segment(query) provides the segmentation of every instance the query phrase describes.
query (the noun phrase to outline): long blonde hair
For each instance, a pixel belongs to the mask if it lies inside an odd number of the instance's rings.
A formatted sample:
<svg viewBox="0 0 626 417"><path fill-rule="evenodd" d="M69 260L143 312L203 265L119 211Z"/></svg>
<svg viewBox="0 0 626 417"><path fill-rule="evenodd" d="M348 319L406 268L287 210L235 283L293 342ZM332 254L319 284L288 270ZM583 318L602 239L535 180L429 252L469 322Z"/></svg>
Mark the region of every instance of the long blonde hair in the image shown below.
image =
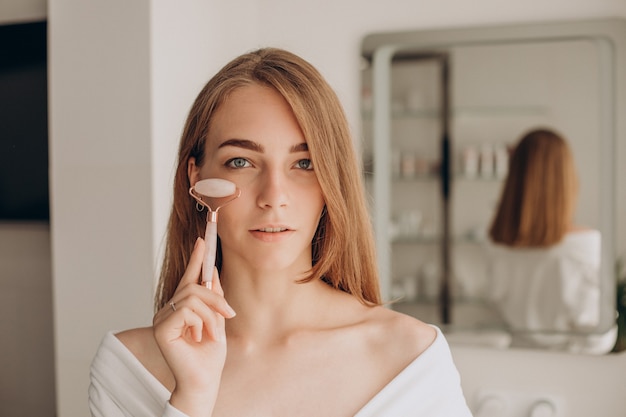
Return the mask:
<svg viewBox="0 0 626 417"><path fill-rule="evenodd" d="M509 172L505 182L498 208L489 232L492 241L509 246L518 247L547 247L559 242L572 226L578 185L572 153L566 141L559 134L547 129L537 129L526 133L515 147L511 156Z"/></svg>
<svg viewBox="0 0 626 417"><path fill-rule="evenodd" d="M204 163L205 142L216 110L235 89L255 83L273 88L283 96L290 106L304 134L326 205L312 243L313 266L309 274L302 282L321 279L333 287L352 294L365 304L380 305L380 295L371 225L366 204L359 164L343 109L335 93L317 70L305 60L289 52L273 48L264 48L238 57L226 65L206 84L197 97L191 109L181 138L174 182L174 201L167 229L165 253L155 300L156 309L162 308L172 296L186 268L196 237L204 235L205 215L196 211L194 200L187 194L190 186L187 171L189 157L194 157L199 167ZM217 267L221 268L221 252L218 241Z"/></svg>

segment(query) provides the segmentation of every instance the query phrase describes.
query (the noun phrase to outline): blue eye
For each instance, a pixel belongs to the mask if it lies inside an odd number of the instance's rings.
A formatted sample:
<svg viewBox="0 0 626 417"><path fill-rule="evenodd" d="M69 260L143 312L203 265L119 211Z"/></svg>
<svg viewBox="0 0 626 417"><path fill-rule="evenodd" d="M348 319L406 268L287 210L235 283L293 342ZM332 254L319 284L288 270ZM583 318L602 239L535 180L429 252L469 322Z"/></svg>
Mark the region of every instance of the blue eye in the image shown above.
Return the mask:
<svg viewBox="0 0 626 417"><path fill-rule="evenodd" d="M233 158L228 160L225 165L228 167L233 168L243 168L251 165L250 164L245 158L236 157L238 158Z"/></svg>
<svg viewBox="0 0 626 417"><path fill-rule="evenodd" d="M297 167L303 169L307 170L311 170L313 169L313 165L311 160L309 159L302 159L297 162Z"/></svg>

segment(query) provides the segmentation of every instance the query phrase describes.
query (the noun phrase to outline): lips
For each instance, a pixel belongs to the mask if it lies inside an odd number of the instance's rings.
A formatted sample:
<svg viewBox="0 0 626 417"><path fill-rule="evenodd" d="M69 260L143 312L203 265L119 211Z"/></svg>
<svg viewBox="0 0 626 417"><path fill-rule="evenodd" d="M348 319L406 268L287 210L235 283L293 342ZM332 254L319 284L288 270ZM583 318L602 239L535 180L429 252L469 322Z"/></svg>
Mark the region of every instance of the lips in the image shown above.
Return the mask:
<svg viewBox="0 0 626 417"><path fill-rule="evenodd" d="M296 230L292 229L285 225L274 225L264 225L250 230L250 233L256 238L264 242L279 242L289 238Z"/></svg>
<svg viewBox="0 0 626 417"><path fill-rule="evenodd" d="M263 224L256 225L249 230L252 231L270 233L277 233L294 230L285 224L277 223L267 223Z"/></svg>
<svg viewBox="0 0 626 417"><path fill-rule="evenodd" d="M256 231L258 231L268 233L276 233L283 232L289 230L288 228L280 227L266 227L268 228L264 228L256 229Z"/></svg>

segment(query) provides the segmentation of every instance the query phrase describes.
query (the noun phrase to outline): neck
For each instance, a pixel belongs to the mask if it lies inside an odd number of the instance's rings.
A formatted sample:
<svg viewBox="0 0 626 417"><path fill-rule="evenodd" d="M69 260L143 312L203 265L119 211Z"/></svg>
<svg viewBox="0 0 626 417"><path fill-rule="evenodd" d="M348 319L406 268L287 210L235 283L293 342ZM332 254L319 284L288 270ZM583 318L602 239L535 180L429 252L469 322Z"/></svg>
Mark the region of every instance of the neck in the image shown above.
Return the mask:
<svg viewBox="0 0 626 417"><path fill-rule="evenodd" d="M319 280L303 283L297 283L304 275L293 271L247 271L240 268L223 268L221 280L227 300L237 313L236 317L227 321L227 331L229 337L254 341L283 339L298 330L316 325L324 315L324 306L328 296L334 292L328 285Z"/></svg>

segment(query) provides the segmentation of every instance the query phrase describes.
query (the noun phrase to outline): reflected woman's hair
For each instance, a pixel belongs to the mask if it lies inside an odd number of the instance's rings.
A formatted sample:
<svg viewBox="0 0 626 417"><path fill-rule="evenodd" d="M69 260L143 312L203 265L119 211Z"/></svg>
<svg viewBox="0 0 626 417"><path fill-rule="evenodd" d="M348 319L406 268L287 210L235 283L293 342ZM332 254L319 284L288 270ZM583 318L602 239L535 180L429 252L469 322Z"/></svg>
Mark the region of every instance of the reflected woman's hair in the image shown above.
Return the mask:
<svg viewBox="0 0 626 417"><path fill-rule="evenodd" d="M559 243L572 226L578 188L578 182L572 153L565 139L554 131L546 129L535 129L525 134L512 151L509 171L497 210L489 234L493 242L513 247L546 247Z"/></svg>

